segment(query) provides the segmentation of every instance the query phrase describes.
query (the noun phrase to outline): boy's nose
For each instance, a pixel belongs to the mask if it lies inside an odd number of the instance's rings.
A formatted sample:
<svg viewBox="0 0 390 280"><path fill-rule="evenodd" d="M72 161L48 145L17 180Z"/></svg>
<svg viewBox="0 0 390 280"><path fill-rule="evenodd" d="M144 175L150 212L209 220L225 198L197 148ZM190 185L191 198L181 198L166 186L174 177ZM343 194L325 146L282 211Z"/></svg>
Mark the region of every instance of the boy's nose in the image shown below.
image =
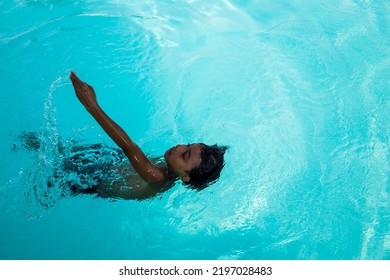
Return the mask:
<svg viewBox="0 0 390 280"><path fill-rule="evenodd" d="M179 151L183 149L185 146L186 145L177 145L175 149L175 150L179 150Z"/></svg>

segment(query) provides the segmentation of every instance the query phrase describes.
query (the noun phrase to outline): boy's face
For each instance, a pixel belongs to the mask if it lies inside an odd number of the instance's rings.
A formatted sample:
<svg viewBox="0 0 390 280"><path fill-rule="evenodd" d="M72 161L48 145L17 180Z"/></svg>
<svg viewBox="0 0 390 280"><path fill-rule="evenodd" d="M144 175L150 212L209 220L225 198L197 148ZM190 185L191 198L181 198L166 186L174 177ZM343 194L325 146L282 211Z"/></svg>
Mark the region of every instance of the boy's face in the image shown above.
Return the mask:
<svg viewBox="0 0 390 280"><path fill-rule="evenodd" d="M201 159L202 145L200 144L193 144L189 145L178 145L171 148L165 152L164 156L168 165L169 169L179 176L182 181L187 182L190 180L189 173L192 169L198 167L203 159Z"/></svg>

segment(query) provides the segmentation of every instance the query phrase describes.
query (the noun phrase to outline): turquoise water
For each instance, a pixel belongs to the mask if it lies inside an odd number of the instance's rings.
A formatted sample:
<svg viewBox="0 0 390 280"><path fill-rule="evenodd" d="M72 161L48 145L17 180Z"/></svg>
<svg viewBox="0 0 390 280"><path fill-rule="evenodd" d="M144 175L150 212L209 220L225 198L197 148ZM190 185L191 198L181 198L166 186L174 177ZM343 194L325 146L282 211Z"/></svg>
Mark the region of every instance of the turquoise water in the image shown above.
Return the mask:
<svg viewBox="0 0 390 280"><path fill-rule="evenodd" d="M390 152L390 2L362 0L286 1L249 0L201 1L134 1L0 0L0 55L1 61L0 144L0 259L390 259ZM95 88L101 105L149 155L162 155L165 150L178 143L201 142L231 146L226 155L226 165L218 182L201 192L192 191L179 183L158 198L141 202L133 201L94 199L90 196L62 197L59 188L48 188L46 182L58 160L58 143L63 142L68 148L73 142L113 144L77 101L67 75L72 69ZM23 150L20 134L26 131L40 132L44 141L37 152Z"/></svg>

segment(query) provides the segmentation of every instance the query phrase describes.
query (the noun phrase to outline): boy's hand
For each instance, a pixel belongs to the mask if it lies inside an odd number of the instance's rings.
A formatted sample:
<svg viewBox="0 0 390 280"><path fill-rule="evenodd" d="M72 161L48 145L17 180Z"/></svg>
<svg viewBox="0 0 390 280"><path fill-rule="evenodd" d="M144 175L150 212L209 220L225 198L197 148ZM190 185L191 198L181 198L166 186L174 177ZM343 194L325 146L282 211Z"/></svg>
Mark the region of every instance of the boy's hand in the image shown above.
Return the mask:
<svg viewBox="0 0 390 280"><path fill-rule="evenodd" d="M71 71L70 76L75 92L77 97L87 110L89 111L97 107L98 105L95 92L92 86L89 85L78 78L75 72Z"/></svg>

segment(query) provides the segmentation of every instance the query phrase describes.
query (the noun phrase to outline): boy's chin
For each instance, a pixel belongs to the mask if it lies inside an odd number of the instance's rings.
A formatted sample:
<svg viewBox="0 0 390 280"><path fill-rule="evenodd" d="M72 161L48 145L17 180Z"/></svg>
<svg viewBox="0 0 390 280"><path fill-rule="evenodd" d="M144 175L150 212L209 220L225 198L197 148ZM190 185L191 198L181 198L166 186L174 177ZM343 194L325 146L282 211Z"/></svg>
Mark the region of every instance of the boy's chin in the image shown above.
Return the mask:
<svg viewBox="0 0 390 280"><path fill-rule="evenodd" d="M166 161L168 161L170 154L168 149L164 154L164 157Z"/></svg>

